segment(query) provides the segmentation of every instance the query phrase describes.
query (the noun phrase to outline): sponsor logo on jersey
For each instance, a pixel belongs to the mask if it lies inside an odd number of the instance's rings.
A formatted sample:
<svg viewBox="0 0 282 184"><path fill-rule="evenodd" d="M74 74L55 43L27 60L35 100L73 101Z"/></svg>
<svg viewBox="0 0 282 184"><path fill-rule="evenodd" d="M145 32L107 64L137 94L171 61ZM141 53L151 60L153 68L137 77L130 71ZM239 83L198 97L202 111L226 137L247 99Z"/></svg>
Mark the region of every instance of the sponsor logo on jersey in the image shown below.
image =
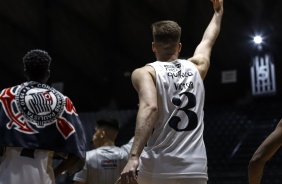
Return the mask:
<svg viewBox="0 0 282 184"><path fill-rule="evenodd" d="M101 167L105 169L113 169L117 168L118 164L117 165L117 160L102 160L101 163Z"/></svg>

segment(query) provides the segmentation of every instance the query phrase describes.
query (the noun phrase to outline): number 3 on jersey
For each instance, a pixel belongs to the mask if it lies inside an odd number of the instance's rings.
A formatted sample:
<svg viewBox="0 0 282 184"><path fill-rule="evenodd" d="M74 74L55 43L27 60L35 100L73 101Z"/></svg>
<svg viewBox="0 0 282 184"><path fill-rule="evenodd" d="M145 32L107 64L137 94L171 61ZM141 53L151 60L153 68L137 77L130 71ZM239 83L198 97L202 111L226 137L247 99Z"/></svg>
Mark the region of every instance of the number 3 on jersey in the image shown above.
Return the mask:
<svg viewBox="0 0 282 184"><path fill-rule="evenodd" d="M197 115L194 111L188 110L196 106L196 99L195 95L189 92L185 92L178 95L180 96L177 97L173 97L172 99L172 103L177 106L181 106L183 102L182 102L180 98L183 94L184 95L188 98L188 102L181 108L178 109L177 112L182 111L185 113L188 118L188 123L186 127L182 129L180 129L178 128L178 124L182 121L180 117L178 116L173 116L169 121L169 126L175 130L180 132L181 131L190 131L196 128L198 123L198 119Z"/></svg>

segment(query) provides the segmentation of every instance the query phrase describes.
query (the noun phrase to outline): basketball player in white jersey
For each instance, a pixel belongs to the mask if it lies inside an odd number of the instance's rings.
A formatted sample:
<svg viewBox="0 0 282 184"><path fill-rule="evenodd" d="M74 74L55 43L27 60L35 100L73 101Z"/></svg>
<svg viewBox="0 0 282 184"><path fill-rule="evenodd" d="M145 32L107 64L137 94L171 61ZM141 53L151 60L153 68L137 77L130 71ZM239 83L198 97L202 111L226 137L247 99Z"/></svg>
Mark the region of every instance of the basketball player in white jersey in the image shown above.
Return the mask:
<svg viewBox="0 0 282 184"><path fill-rule="evenodd" d="M207 28L199 45L198 45L192 58L185 60L177 59L181 50L181 45L180 41L181 29L177 23L173 21L162 21L154 23L152 26L154 41L152 44L152 49L155 54L157 61L135 70L132 74L132 83L138 93L139 99L139 108L136 125L135 136L128 162L119 179L118 183L126 184L130 183L149 184L206 184L208 179L207 172L207 162L206 151L203 139L203 134L204 126L203 122L204 114L203 110L205 94L203 82L209 68L211 51L220 31L221 21L223 13L223 0L212 0L215 12L211 21ZM137 180L136 177L136 171L139 165L139 170Z"/></svg>
<svg viewBox="0 0 282 184"><path fill-rule="evenodd" d="M80 172L76 173L73 179L75 182L75 184L114 184L119 177L122 170L127 162L131 147L133 142L133 138L125 145L119 147L115 146L115 140L119 132L119 128L118 121L113 119L103 119L98 121L93 137L93 144L96 149L91 150L86 153L86 162L84 168Z"/></svg>

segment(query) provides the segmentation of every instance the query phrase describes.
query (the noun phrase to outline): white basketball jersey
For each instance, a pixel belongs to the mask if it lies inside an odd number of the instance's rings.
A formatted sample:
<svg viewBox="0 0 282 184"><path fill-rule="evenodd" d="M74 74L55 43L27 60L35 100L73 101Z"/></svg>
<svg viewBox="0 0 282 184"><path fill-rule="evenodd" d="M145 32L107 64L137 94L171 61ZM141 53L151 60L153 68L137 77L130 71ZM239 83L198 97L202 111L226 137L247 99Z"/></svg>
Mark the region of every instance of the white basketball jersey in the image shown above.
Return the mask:
<svg viewBox="0 0 282 184"><path fill-rule="evenodd" d="M128 144L124 145L120 147L112 146L106 146L95 149L87 152L86 155L86 162L84 168L80 172L76 173L74 177L74 181L77 181L88 184L114 184L120 176L121 173L127 162L130 151L133 141L133 139L131 139Z"/></svg>
<svg viewBox="0 0 282 184"><path fill-rule="evenodd" d="M7 147L4 153L0 167L0 184L55 184L55 179L52 164L53 151L49 151L36 149L34 152L34 158L24 156L20 156L23 148L17 147Z"/></svg>
<svg viewBox="0 0 282 184"><path fill-rule="evenodd" d="M161 62L157 61L153 63L147 64L155 68L156 74L156 83L158 103L158 118L153 131L141 156L140 171L144 176L160 178L203 178L207 179L207 162L206 151L203 139L203 133L204 127L203 120L204 114L203 110L205 93L203 81L196 67L192 62L185 60L178 60L171 62Z"/></svg>

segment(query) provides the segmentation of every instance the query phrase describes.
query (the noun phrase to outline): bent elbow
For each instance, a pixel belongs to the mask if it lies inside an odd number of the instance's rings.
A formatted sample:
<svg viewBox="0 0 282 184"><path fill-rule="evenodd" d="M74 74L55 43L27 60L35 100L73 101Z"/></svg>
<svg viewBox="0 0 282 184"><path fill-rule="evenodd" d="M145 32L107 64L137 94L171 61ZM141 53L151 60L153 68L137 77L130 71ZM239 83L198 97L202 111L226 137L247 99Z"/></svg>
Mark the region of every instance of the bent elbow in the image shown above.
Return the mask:
<svg viewBox="0 0 282 184"><path fill-rule="evenodd" d="M258 155L254 155L249 162L249 168L252 167L256 167L260 165L264 165L266 161L259 156Z"/></svg>
<svg viewBox="0 0 282 184"><path fill-rule="evenodd" d="M158 107L156 103L148 102L144 103L141 103L139 107L139 111L140 110L149 114L153 114L158 112Z"/></svg>
<svg viewBox="0 0 282 184"><path fill-rule="evenodd" d="M148 108L148 110L152 112L153 113L157 113L158 112L158 108L157 105L149 105Z"/></svg>

